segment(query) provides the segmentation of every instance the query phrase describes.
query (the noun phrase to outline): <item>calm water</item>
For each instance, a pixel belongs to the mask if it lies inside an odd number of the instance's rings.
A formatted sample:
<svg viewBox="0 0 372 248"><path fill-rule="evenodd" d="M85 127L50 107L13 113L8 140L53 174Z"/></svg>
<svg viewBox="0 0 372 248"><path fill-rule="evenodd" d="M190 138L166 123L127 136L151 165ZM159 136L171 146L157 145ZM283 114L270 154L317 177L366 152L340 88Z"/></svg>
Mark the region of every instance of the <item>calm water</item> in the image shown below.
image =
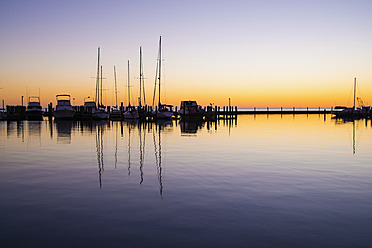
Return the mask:
<svg viewBox="0 0 372 248"><path fill-rule="evenodd" d="M239 116L237 122L220 122L216 124L178 123L140 124L136 123L104 122L83 123L75 122L0 122L0 238L2 247L372 247L372 121L341 122L322 115L257 116Z"/></svg>

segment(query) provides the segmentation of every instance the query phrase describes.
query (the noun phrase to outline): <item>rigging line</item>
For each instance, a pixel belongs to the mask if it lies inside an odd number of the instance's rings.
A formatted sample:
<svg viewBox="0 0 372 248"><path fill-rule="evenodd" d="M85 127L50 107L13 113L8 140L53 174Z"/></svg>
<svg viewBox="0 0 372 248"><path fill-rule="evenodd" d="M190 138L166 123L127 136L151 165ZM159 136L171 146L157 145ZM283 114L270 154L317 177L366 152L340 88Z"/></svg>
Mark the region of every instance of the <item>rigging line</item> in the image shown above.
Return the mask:
<svg viewBox="0 0 372 248"><path fill-rule="evenodd" d="M354 86L352 86L350 91L347 103L348 106L350 104L350 100L353 94Z"/></svg>

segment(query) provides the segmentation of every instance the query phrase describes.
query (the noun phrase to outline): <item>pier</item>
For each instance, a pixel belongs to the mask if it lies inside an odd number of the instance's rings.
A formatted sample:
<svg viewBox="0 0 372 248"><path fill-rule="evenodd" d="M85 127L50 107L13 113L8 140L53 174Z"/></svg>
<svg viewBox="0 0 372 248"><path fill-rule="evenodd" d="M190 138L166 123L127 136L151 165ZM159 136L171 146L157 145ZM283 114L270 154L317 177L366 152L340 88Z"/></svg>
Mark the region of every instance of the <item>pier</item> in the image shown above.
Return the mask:
<svg viewBox="0 0 372 248"><path fill-rule="evenodd" d="M236 106L208 106L206 107L200 107L203 114L197 117L200 120L210 121L228 119L236 119L238 115L289 115L330 114L333 112L333 108L298 108L294 107L290 108L286 108L282 107L278 108L255 108L257 107L240 109ZM7 106L7 116L6 120L25 120L25 114L26 106ZM156 116L152 113L157 110L157 107L148 106L136 107L140 115L140 119L143 121L156 121ZM73 106L75 113L74 120L87 120L91 119L91 115L89 113L89 109L87 109L82 106ZM122 103L115 114L111 113L110 118L112 120L124 120L123 114L129 108ZM49 103L43 114L44 117L52 118L54 109L52 103ZM171 108L173 115L172 119L176 120L181 119L181 115L178 110L177 106ZM184 119L190 120L194 119L191 113L191 116L183 115ZM110 105L106 107L107 112L112 112Z"/></svg>

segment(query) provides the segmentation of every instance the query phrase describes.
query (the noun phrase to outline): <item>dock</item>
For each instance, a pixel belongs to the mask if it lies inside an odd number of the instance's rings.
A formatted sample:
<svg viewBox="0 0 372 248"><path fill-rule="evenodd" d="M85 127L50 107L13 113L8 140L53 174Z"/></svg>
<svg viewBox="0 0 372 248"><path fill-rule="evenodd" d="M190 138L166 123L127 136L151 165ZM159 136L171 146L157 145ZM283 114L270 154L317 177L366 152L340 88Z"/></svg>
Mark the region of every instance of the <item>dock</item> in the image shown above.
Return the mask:
<svg viewBox="0 0 372 248"><path fill-rule="evenodd" d="M201 120L209 121L229 119L236 119L238 115L290 115L329 114L333 113L333 108L295 108L297 107L287 108L282 107L278 108L255 108L257 107L240 109L236 106L209 106L205 107L202 107L204 113L200 119ZM7 120L25 120L25 114L26 106L7 106L7 114L8 112ZM141 107L137 107L139 112L141 112L141 121L156 121L156 116L152 113L158 108L150 106L143 106ZM75 120L85 120L89 119L86 110L81 106L74 106L75 113ZM127 109L122 102L118 109L120 110L120 115L116 114L117 115L110 120L123 120L123 114ZM44 117L53 118L53 106L50 102L44 112ZM173 118L175 120L181 119L181 116L178 112L178 108L177 106L171 109L174 113ZM110 105L106 108L110 113Z"/></svg>

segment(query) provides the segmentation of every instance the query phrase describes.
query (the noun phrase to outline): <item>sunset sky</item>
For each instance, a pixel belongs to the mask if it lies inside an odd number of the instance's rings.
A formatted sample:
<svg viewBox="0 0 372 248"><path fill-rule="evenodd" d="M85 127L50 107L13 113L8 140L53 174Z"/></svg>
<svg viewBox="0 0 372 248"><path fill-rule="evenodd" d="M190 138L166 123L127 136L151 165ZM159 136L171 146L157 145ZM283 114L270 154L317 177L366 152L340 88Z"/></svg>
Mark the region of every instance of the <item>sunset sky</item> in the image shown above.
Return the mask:
<svg viewBox="0 0 372 248"><path fill-rule="evenodd" d="M130 71L132 99L137 99L139 92L139 47L142 46L146 93L146 102L151 105L152 101L159 35L163 38L163 58L162 99L169 104L179 105L181 100L196 100L203 105L227 105L230 97L232 105L242 107L327 107L352 104L352 87L355 76L358 83L358 94L366 104L372 104L372 0L272 1L267 0L245 1L194 0L190 1L143 1L133 0L109 1L83 0L75 1L8 0L0 2L0 96L8 105L21 104L21 95L40 95L44 108L50 101L55 105L55 94L70 93L76 106L84 103L84 97L94 96L97 61L97 48L101 47L101 59L104 78L104 105L113 105L114 82L113 67L117 67L118 101L127 104L127 60L130 60Z"/></svg>

